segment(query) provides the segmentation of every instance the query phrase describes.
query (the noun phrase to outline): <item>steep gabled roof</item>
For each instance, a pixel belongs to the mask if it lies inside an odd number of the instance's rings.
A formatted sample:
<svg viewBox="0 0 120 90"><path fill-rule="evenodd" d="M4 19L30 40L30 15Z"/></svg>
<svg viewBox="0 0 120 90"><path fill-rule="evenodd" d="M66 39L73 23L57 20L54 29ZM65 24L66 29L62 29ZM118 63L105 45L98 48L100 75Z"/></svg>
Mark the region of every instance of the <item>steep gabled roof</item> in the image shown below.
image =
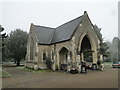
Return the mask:
<svg viewBox="0 0 120 90"><path fill-rule="evenodd" d="M74 32L78 26L81 22L82 20L82 16L79 17L64 24L56 28L45 27L36 25L33 25L33 27L35 27L30 29L34 29L35 33L37 37L39 45L40 44L49 44L47 45L51 44L55 44L56 43L65 41L71 39L72 36Z"/></svg>
<svg viewBox="0 0 120 90"><path fill-rule="evenodd" d="M38 26L34 25L35 33L37 37L39 45L40 44L51 44L51 42L54 32L54 28L50 28L41 26Z"/></svg>
<svg viewBox="0 0 120 90"><path fill-rule="evenodd" d="M70 39L75 30L78 26L80 23L82 19L82 16L79 17L64 24L56 28L55 29L55 33L53 37L53 39L51 43L55 43L68 40Z"/></svg>

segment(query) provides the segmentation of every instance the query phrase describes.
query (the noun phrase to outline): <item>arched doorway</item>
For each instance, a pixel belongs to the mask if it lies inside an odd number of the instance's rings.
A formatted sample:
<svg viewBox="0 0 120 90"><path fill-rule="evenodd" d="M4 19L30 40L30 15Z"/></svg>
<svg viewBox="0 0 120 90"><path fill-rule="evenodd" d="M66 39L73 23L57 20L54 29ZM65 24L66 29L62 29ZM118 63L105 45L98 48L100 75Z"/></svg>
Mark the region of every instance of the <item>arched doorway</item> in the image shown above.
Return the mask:
<svg viewBox="0 0 120 90"><path fill-rule="evenodd" d="M67 61L68 53L68 49L64 47L59 51L59 60L60 70L62 70L66 69L67 65Z"/></svg>
<svg viewBox="0 0 120 90"><path fill-rule="evenodd" d="M88 35L85 35L82 40L81 45L81 52L80 50L81 55L81 59L83 59L83 61L89 62L93 62L92 49L91 43L88 37Z"/></svg>

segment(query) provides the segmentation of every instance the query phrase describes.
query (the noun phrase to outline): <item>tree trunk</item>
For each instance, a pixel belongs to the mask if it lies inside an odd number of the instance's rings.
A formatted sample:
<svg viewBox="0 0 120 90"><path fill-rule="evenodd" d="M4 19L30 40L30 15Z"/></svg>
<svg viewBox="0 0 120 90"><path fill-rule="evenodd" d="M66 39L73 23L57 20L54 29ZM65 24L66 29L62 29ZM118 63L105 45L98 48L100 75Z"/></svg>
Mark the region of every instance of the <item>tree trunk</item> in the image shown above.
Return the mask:
<svg viewBox="0 0 120 90"><path fill-rule="evenodd" d="M14 64L16 64L16 61L14 59Z"/></svg>
<svg viewBox="0 0 120 90"><path fill-rule="evenodd" d="M16 66L20 66L20 61L18 60L16 64L18 65Z"/></svg>

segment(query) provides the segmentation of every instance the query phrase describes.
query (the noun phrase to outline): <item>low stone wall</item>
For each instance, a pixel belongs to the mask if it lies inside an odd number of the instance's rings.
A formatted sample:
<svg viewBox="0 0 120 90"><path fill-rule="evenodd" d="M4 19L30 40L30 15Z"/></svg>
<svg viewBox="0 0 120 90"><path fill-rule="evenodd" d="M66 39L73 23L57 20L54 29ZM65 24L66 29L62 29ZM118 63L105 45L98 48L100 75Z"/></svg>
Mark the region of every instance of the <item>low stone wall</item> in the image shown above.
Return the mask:
<svg viewBox="0 0 120 90"><path fill-rule="evenodd" d="M25 65L26 68L29 68L34 69L35 63L33 62L27 62ZM38 63L36 64L38 68L39 69L47 69L47 67L45 63Z"/></svg>
<svg viewBox="0 0 120 90"><path fill-rule="evenodd" d="M30 68L32 68L33 69L35 64L32 62L26 62L25 67Z"/></svg>

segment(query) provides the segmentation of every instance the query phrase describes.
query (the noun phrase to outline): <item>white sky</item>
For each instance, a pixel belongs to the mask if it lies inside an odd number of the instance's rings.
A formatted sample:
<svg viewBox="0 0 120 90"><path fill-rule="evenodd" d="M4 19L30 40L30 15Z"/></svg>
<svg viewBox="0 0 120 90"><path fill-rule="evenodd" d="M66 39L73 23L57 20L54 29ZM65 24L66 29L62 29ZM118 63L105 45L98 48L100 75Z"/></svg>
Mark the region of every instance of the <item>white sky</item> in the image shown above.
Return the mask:
<svg viewBox="0 0 120 90"><path fill-rule="evenodd" d="M10 0L9 2L5 0L4 0L0 2L0 25L1 25L5 28L5 32L10 33L11 30L16 30L14 29L18 28L22 29L28 32L30 27L30 24L33 23L37 25L45 26L49 27L53 27L53 28L58 26L75 18L79 16L83 15L84 11L87 11L88 14L93 24L99 25L97 26L101 28L102 28L101 32L104 38L104 40L108 40L110 41L114 38L112 37L118 36L118 1L116 0L98 0L100 1L95 0L91 0L91 2L90 2L87 0L46 0L39 0L41 1L33 0L26 0L28 1L22 0Z"/></svg>

